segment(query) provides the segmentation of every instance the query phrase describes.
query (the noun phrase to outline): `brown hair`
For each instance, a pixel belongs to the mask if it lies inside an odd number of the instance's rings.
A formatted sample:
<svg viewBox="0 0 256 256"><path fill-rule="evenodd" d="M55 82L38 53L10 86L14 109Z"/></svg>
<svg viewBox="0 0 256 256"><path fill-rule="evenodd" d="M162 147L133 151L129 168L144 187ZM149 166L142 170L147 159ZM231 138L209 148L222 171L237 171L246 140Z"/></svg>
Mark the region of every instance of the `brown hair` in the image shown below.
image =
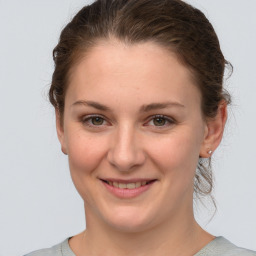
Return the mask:
<svg viewBox="0 0 256 256"><path fill-rule="evenodd" d="M55 64L55 70L52 77L52 83L49 92L49 98L51 103L58 110L62 123L65 100L65 93L68 87L71 70L91 47L97 44L98 40L108 40L113 37L127 44L134 44L148 41L157 43L175 53L180 60L191 72L201 93L202 98L201 107L204 118L213 118L216 114L220 103L224 100L227 104L230 103L230 97L223 87L223 80L225 65L231 66L225 59L221 51L217 36L211 24L201 11L180 0L98 0L93 3L81 9L62 31L60 37L59 42L53 51L53 57ZM195 177L194 190L196 195L211 195L213 185L210 161L205 164L200 157Z"/></svg>

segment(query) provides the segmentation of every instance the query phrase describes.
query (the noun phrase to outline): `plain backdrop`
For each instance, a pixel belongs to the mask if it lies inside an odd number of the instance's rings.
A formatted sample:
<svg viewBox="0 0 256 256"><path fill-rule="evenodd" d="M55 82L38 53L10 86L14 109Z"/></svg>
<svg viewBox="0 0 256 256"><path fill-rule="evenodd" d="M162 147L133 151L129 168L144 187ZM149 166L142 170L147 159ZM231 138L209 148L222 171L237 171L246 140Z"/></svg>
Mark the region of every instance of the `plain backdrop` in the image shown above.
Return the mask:
<svg viewBox="0 0 256 256"><path fill-rule="evenodd" d="M0 0L0 256L18 256L40 248L51 246L62 241L67 237L81 232L85 227L83 203L73 186L68 169L67 157L62 154L55 132L54 112L47 99L47 94L53 69L52 50L56 44L61 30L76 12L90 1L74 0ZM214 235L222 235L239 246L256 250L256 170L255 166L256 152L256 68L255 64L256 54L256 14L256 0L250 0L187 0L192 4L201 9L211 21L217 32L225 57L234 65L234 74L225 84L233 96L233 104L229 111L229 120L222 145L214 155L214 170L216 183L215 194L218 210L214 218L209 222L212 215L212 207L206 203L206 207L196 206L196 215L200 224Z"/></svg>

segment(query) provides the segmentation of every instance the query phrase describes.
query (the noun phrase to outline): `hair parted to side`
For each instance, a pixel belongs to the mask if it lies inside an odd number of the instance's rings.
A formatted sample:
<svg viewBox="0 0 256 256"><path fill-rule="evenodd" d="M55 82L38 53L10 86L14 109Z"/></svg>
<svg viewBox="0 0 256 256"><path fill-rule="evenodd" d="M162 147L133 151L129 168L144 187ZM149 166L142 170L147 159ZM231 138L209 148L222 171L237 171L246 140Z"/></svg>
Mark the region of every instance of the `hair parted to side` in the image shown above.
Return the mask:
<svg viewBox="0 0 256 256"><path fill-rule="evenodd" d="M211 24L201 11L180 0L98 0L90 5L83 7L66 26L61 33L59 41L53 52L53 57L55 64L55 68L49 93L49 97L50 101L59 114L61 123L63 123L63 119L65 100L65 94L69 84L69 80L72 69L87 52L101 40L108 40L114 38L124 43L129 45L146 42L154 42L159 45L166 48L176 55L183 64L191 71L193 78L201 93L201 107L203 115L206 120L215 117L220 103L224 101L226 104L230 104L230 96L223 87L223 78L226 65L232 69L232 65L226 61L222 53L217 36ZM200 197L206 195L212 196L213 181L210 160L207 162L199 157L198 167L196 171L194 186L195 195Z"/></svg>

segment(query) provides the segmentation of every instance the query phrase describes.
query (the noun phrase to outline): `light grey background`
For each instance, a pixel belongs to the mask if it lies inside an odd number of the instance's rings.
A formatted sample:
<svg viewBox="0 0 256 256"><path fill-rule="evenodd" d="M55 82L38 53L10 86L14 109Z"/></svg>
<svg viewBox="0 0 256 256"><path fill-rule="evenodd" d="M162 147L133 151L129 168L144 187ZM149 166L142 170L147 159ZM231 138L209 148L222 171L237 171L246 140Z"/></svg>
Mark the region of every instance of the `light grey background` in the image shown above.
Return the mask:
<svg viewBox="0 0 256 256"><path fill-rule="evenodd" d="M46 98L53 68L51 53L57 42L60 31L70 18L89 1L75 0L0 0L0 256L18 256L33 250L50 246L63 240L67 237L82 231L85 225L84 220L83 203L74 188L70 178L66 156L61 153L55 132L54 113ZM202 10L213 24L219 36L224 55L234 66L234 73L227 83L229 89L233 96L233 104L224 140L219 150L215 153L214 164L216 183L215 195L218 205L218 211L212 221L207 225L207 221L211 216L211 212L199 207L196 213L199 222L210 232L215 235L222 235L237 245L256 250L256 170L255 166L256 152L256 79L255 75L256 45L256 15L256 0L251 0L188 0Z"/></svg>

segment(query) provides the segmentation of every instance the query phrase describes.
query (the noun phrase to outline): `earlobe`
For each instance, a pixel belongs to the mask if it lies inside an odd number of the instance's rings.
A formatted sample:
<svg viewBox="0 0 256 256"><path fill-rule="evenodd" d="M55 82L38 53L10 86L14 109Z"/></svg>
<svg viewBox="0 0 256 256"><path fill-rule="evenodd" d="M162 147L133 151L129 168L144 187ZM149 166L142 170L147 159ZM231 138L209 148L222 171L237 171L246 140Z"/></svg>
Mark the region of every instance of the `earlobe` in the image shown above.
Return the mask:
<svg viewBox="0 0 256 256"><path fill-rule="evenodd" d="M57 134L59 141L61 145L61 149L64 154L67 155L66 144L65 146L64 130L63 124L61 123L61 119L59 111L56 108L55 112L56 120L56 126Z"/></svg>
<svg viewBox="0 0 256 256"><path fill-rule="evenodd" d="M227 118L227 106L226 102L221 102L221 103L218 108L218 111L215 117L207 121L206 125L204 141L203 141L200 152L200 157L205 158L209 158L219 145L222 139L225 125Z"/></svg>

